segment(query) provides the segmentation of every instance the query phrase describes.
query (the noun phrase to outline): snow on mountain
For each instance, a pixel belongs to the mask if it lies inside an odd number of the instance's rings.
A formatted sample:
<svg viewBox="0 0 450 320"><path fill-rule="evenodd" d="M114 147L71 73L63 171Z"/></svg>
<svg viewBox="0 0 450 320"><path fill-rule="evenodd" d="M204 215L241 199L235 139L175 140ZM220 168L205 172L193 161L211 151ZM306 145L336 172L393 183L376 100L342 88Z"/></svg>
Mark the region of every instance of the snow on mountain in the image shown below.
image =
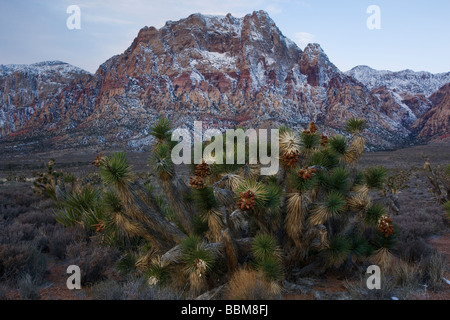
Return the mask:
<svg viewBox="0 0 450 320"><path fill-rule="evenodd" d="M433 101L415 94L432 92L446 76L407 72L394 76L388 71L378 71L365 67L357 67L346 73L341 72L330 60L319 44L309 44L303 51L293 42L284 36L266 12L258 11L238 19L232 15L218 16L195 14L178 21L168 21L162 28L143 27L128 49L104 62L94 75L58 61L24 66L0 66L0 142L14 147L24 138L37 143L51 140L55 147L88 145L131 146L145 147L148 142L148 127L160 116L168 116L174 125L188 127L195 121L202 120L205 126L221 129L239 126L251 128L287 124L299 129L314 121L328 133L341 133L347 119L351 117L365 118L368 122L367 141L371 148L392 148L409 142L414 136L411 125L418 122L421 116L431 108ZM443 114L439 108L431 122L440 128L442 123L433 119Z"/></svg>
<svg viewBox="0 0 450 320"><path fill-rule="evenodd" d="M362 83L368 88L372 90L381 86L385 86L389 89L397 93L406 93L416 95L422 95L428 97L438 90L444 85L450 81L450 72L435 74L423 71L417 72L410 70L406 70L395 72L384 70L376 70L366 66L358 66L346 72L347 75L351 76Z"/></svg>
<svg viewBox="0 0 450 320"><path fill-rule="evenodd" d="M58 61L45 61L32 64L18 64L0 65L0 77L10 75L16 72L26 73L30 73L43 76L47 76L52 74L56 74L67 77L71 74L90 74L89 72L77 67L64 62Z"/></svg>
<svg viewBox="0 0 450 320"><path fill-rule="evenodd" d="M84 77L89 77L93 75L82 69L60 61L46 61L28 65L18 64L4 65L0 65L0 138L10 133L22 129L30 120L42 123L54 123L60 119L60 115L53 111L55 107L52 101L71 83Z"/></svg>

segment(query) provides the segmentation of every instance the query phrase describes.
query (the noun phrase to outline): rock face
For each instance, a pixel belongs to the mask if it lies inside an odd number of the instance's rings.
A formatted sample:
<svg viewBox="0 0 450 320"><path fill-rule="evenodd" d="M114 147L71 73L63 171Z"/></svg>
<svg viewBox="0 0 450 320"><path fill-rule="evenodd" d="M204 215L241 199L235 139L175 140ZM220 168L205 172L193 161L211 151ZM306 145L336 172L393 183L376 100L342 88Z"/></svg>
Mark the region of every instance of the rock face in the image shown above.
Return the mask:
<svg viewBox="0 0 450 320"><path fill-rule="evenodd" d="M14 79L25 77L2 71L13 67L1 67L0 80L1 87L0 128L2 146L25 148L24 141L34 148L69 147L88 145L129 146L134 148L149 145L148 128L159 116L167 116L178 126L192 127L194 120L202 120L208 128L276 126L282 123L300 127L313 120L330 132L339 132L348 118L353 116L367 118L369 125L367 137L372 147L396 147L412 138L411 125L432 107L433 103L426 95L428 91L403 96L388 87L367 85L350 73L343 73L334 66L318 44L310 44L302 51L280 31L266 12L258 11L241 18L195 14L176 22L169 21L162 28L146 27L141 30L129 48L122 54L113 57L100 66L94 76L77 69L73 73L61 72L60 81L38 81L40 76L31 73L29 82L18 82ZM24 87L25 92L34 92L33 81L40 83L43 91L39 94L27 94L31 99L13 99Z"/></svg>
<svg viewBox="0 0 450 320"><path fill-rule="evenodd" d="M374 94L385 102L384 107L385 111L391 115L398 114L397 121L402 121L419 139L424 140L449 133L450 107L449 91L450 79L450 72L437 74L432 74L428 72L415 72L411 70L405 70L397 72L375 70L365 66L358 66L345 73L362 83Z"/></svg>
<svg viewBox="0 0 450 320"><path fill-rule="evenodd" d="M61 115L57 112L58 106L55 104L57 96L63 94L64 88L73 83L70 94L75 94L79 89L80 83L91 80L91 75L87 72L81 69L59 61L50 61L28 65L16 65L0 66L0 138L11 134L19 135L23 134L25 129L32 130L29 124L49 126L53 126L61 120Z"/></svg>
<svg viewBox="0 0 450 320"><path fill-rule="evenodd" d="M450 83L448 83L428 98L432 103L433 107L424 114L425 115L413 124L412 129L418 131L418 137L424 139L431 137L450 137Z"/></svg>

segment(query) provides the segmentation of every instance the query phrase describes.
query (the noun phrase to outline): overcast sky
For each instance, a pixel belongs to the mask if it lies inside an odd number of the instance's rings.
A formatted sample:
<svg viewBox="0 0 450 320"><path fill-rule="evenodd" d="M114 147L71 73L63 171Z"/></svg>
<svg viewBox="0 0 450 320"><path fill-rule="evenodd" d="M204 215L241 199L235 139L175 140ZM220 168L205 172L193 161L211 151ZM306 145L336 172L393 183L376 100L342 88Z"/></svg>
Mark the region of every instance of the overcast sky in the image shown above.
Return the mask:
<svg viewBox="0 0 450 320"><path fill-rule="evenodd" d="M225 15L229 13L239 18L256 10L264 10L268 12L283 34L297 43L302 50L308 42L319 43L332 62L342 71L346 71L357 65L367 65L373 68L396 71L406 69L437 73L450 71L450 0L388 0L333 0L230 0L178 0L174 1L132 0L95 0L91 1L71 0L0 0L0 64L25 64L49 60L62 60L94 73L98 66L114 55L120 54L130 45L140 29L145 26L162 27L167 20L175 21L197 12L206 14ZM65 24L70 15L66 12L69 5L78 5L81 10L81 30L69 30ZM380 29L369 29L366 22L373 15L366 10L371 4L380 8Z"/></svg>

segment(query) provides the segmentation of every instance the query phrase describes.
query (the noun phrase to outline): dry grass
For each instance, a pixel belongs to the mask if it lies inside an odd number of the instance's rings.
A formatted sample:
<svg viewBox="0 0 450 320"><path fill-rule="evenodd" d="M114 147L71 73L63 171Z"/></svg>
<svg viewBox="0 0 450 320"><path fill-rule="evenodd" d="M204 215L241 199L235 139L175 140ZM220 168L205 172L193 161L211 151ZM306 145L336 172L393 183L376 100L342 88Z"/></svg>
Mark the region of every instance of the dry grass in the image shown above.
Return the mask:
<svg viewBox="0 0 450 320"><path fill-rule="evenodd" d="M279 294L276 289L280 289L276 285L268 281L266 281L261 273L256 271L244 268L234 273L229 282L228 287L225 293L225 299L232 300L273 300L279 298Z"/></svg>
<svg viewBox="0 0 450 320"><path fill-rule="evenodd" d="M139 278L132 278L125 280L127 281L120 282L110 279L98 283L91 287L91 297L95 300L177 300L181 298L179 295L167 288L157 288L148 285L146 280L143 278L137 277Z"/></svg>
<svg viewBox="0 0 450 320"><path fill-rule="evenodd" d="M302 233L304 220L305 218L303 207L304 206L303 202L302 195L298 193L292 193L287 195L287 211L285 227L286 225L286 231L290 238L293 240L297 247L301 245L299 241Z"/></svg>

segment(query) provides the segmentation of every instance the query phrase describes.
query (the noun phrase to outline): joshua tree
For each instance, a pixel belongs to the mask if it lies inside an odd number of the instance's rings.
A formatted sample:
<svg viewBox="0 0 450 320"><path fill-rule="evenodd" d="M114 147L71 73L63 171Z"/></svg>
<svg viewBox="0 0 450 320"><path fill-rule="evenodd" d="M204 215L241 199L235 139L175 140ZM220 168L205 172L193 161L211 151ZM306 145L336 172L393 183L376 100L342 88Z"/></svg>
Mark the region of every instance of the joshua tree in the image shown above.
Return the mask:
<svg viewBox="0 0 450 320"><path fill-rule="evenodd" d="M261 273L274 292L279 292L280 280L312 273L321 273L332 267L350 269L358 266L358 262L371 259L383 268L389 264L396 231L383 205L373 200L372 194L384 188L386 172L382 167L370 168L363 172L356 171L356 165L364 150L363 132L366 124L363 119L350 119L346 127L351 139L341 135L330 137L319 133L316 125L312 122L307 129L299 132L284 126L279 129L280 170L273 176L260 176L259 165L250 165L247 156L245 164L237 165L219 164L207 161L192 166L190 176L183 176L172 162L171 152L175 142L170 141L171 129L168 120L160 120L149 130L156 139L150 158L152 172L164 197L164 201L158 201L156 187L146 188L133 173L124 152L97 158L94 164L99 167L103 187L95 191L90 190L68 195L59 215L62 221L81 221L90 231L100 233L109 244L137 238L151 245L152 249L140 254L134 263L147 275L151 285L163 285L174 272L183 275L188 279L190 296L195 296L208 289L226 282L238 270L251 268ZM169 221L164 213L163 204L172 208L175 218ZM80 206L81 198L89 196L88 206ZM223 275L216 281L207 281L215 273Z"/></svg>
<svg viewBox="0 0 450 320"><path fill-rule="evenodd" d="M447 218L450 218L450 163L443 167L439 165L435 167L431 165L430 160L428 157L423 156L425 163L423 167L424 173L430 186L430 191L434 196L435 199L441 204L442 204L446 212Z"/></svg>

